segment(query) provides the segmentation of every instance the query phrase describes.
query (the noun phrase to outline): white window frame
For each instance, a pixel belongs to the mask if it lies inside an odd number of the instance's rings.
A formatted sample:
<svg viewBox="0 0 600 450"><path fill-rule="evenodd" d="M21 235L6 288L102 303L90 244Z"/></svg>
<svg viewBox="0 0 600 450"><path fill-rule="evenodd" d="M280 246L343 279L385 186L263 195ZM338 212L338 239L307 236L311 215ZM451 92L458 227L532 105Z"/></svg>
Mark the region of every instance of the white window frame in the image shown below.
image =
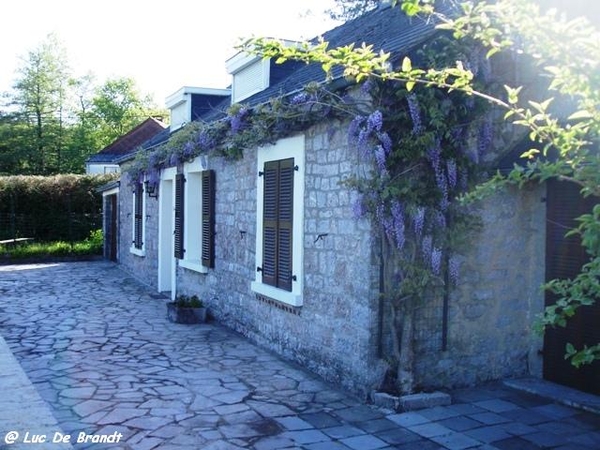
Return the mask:
<svg viewBox="0 0 600 450"><path fill-rule="evenodd" d="M184 164L183 172L185 177L184 190L184 234L183 239L185 251L183 259L178 261L179 266L194 271L201 273L208 273L208 268L202 264L202 171L207 170L207 166L205 158L199 157L192 161Z"/></svg>
<svg viewBox="0 0 600 450"><path fill-rule="evenodd" d="M145 192L144 183L142 183L141 195L142 199L142 247L139 249L135 247L135 206L136 198L135 189L132 195L132 210L131 217L132 243L130 249L130 253L136 256L142 257L146 257L146 241L145 237L146 233L146 197Z"/></svg>
<svg viewBox="0 0 600 450"><path fill-rule="evenodd" d="M299 168L294 173L293 200L294 204L293 213L292 237L293 241L292 250L292 274L297 277L292 283L292 290L288 291L263 283L261 273L256 271L255 280L251 282L251 290L255 293L295 307L303 306L304 263L304 203L305 181L305 135L296 136L279 140L276 144L260 147L257 152L257 173L263 171L265 162L294 158L294 164ZM255 259L256 267L261 267L263 263L263 207L264 177L258 176L257 181L257 218Z"/></svg>

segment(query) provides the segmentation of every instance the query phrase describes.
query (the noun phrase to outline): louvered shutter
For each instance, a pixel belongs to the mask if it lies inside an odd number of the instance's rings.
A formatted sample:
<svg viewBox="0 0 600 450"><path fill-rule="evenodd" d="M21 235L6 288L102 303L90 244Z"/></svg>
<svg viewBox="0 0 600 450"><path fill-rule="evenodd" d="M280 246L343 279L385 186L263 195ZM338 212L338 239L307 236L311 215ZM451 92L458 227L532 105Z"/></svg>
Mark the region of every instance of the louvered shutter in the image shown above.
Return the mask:
<svg viewBox="0 0 600 450"><path fill-rule="evenodd" d="M142 249L143 245L142 237L143 223L143 188L142 183L136 183L135 187L134 196L134 236L133 241L135 249Z"/></svg>
<svg viewBox="0 0 600 450"><path fill-rule="evenodd" d="M183 259L184 251L183 233L184 221L184 185L185 179L183 174L177 174L175 180L175 214L174 247L174 256L178 259Z"/></svg>
<svg viewBox="0 0 600 450"><path fill-rule="evenodd" d="M290 291L292 290L292 252L293 196L294 159L280 160L279 175L278 221L278 253L277 287Z"/></svg>
<svg viewBox="0 0 600 450"><path fill-rule="evenodd" d="M202 265L210 268L214 268L214 239L215 233L214 229L215 225L215 172L211 170L202 171Z"/></svg>
<svg viewBox="0 0 600 450"><path fill-rule="evenodd" d="M279 161L271 161L265 163L264 168L263 217L263 255L262 278L263 283L276 286L277 282L276 272L277 268L277 229L278 183Z"/></svg>
<svg viewBox="0 0 600 450"><path fill-rule="evenodd" d="M264 166L263 221L263 255L262 278L263 283L290 291L292 290L292 235L293 213L293 193L294 159L266 162Z"/></svg>

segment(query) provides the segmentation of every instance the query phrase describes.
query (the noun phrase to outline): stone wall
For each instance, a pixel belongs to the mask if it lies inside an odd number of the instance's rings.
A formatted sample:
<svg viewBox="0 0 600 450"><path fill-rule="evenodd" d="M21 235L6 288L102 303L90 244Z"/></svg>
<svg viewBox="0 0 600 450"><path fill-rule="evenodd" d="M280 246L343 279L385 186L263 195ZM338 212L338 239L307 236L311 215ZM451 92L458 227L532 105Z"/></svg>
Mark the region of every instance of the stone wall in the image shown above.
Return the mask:
<svg viewBox="0 0 600 450"><path fill-rule="evenodd" d="M123 180L120 187L119 194L119 235L118 261L126 271L150 286L157 287L158 257L158 198L150 198L145 192L145 224L144 247L145 256L140 256L131 252L133 240L133 226L132 222L133 208L133 195L132 188Z"/></svg>
<svg viewBox="0 0 600 450"><path fill-rule="evenodd" d="M367 219L355 220L352 211L352 191L339 183L347 177L368 173L368 168L347 145L344 126L321 125L307 131L305 142L304 280L303 307L295 309L258 296L249 288L256 272L255 250L256 240L257 157L255 149L246 149L243 160L233 161L214 156L207 158L207 168L216 172L215 268L201 273L182 267L177 267L177 294L197 294L206 302L212 317L263 346L303 365L328 380L363 395L381 383L387 365L379 357L379 349L390 338L384 334L381 342L378 244L371 224ZM488 380L527 374L541 375L541 339L529 331L534 315L543 309L543 295L539 288L544 279L545 207L541 200L545 193L542 186L521 190L511 189L486 200L475 208L483 222L483 229L473 236L471 249L462 257L460 282L448 295L447 331L444 326L443 298L432 298L417 312L415 342L415 380L418 387L433 388L473 385ZM145 257L131 254L133 194L124 183L120 190L120 237L119 260L126 270L150 285L157 287L158 255L158 200L146 196Z"/></svg>
<svg viewBox="0 0 600 450"><path fill-rule="evenodd" d="M472 385L489 380L524 375L541 376L541 359L542 339L530 330L535 314L543 310L544 296L540 288L545 276L545 185L532 185L521 190L511 188L481 202L476 209L483 221L483 229L473 235L472 246L462 259L459 284L451 290L448 303L447 349L441 350L441 334L422 333L422 339L434 337L434 346L429 342L417 342L417 349L422 348L418 355L416 367L416 377L420 385L426 387L446 387ZM422 314L419 328L434 326L441 333L443 299L433 299L430 307L438 310L433 314Z"/></svg>
<svg viewBox="0 0 600 450"><path fill-rule="evenodd" d="M328 380L344 386L356 393L365 394L380 382L384 369L377 358L378 300L378 264L373 252L374 245L371 228L367 221L354 219L351 206L352 193L340 184L341 179L366 169L353 150L348 149L343 126L332 132L324 127L315 127L306 134L306 151L304 237L304 283L303 306L297 309L286 307L256 295L249 287L255 276L256 264L255 259L257 176L256 150L246 150L243 160L232 162L217 158L210 158L209 168L215 170L217 179L216 204L216 241L215 268L205 275L178 267L177 293L197 293L208 304L210 313L218 320L264 346L300 363Z"/></svg>

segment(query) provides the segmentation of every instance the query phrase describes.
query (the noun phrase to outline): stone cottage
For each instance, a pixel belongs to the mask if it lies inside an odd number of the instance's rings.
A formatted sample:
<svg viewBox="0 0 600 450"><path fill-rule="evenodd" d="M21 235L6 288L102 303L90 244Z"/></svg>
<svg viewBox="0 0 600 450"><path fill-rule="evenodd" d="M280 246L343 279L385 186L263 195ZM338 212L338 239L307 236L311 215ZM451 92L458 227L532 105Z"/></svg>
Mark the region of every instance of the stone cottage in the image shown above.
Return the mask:
<svg viewBox="0 0 600 450"><path fill-rule="evenodd" d="M210 153L177 162L146 178L107 187L105 191L105 229L113 229L110 245L120 266L171 298L179 294L197 294L207 305L212 317L256 342L314 371L324 378L362 395L381 386L387 370L386 349L389 336L383 321L388 311L381 297L382 255L379 226L367 218L356 219L352 211L353 190L339 182L369 170L372 163L361 158L347 140L348 123L335 119L313 123L265 145L244 149L242 157L234 160ZM469 385L504 377L531 375L552 379L553 368L545 368L546 344L530 330L535 315L543 310L545 298L539 287L546 278L548 196L563 189L540 185L502 192L475 206L483 224L463 258L460 284L417 310L414 337L415 361L413 373L416 388L427 389ZM244 104L251 108L277 96L297 94L307 83L325 81L321 67L291 62L280 65L271 60L240 53L226 62L233 79L231 88L222 90L184 87L166 100L171 113L170 129L144 144L139 152L148 153L181 133L187 123L222 119L219 113L233 104ZM363 41L395 54L407 54L429 40L436 32L431 22L405 18L398 8L383 7L323 34L332 47ZM498 167L510 167L519 148L498 148ZM119 160L125 171L132 162L130 157ZM339 76L332 83L342 86L346 82Z"/></svg>

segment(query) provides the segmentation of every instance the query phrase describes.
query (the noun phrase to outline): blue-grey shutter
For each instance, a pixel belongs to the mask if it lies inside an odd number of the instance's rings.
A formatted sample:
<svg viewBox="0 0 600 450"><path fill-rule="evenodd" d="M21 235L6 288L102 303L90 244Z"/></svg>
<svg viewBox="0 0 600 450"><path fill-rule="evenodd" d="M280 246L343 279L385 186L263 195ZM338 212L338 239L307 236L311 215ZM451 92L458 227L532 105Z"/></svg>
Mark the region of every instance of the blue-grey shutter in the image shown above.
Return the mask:
<svg viewBox="0 0 600 450"><path fill-rule="evenodd" d="M291 292L292 285L293 203L294 160L292 158L284 160L265 162L263 174L264 178L263 207L263 251L262 282Z"/></svg>
<svg viewBox="0 0 600 450"><path fill-rule="evenodd" d="M175 180L175 208L174 253L175 258L179 259L183 259L184 255L184 244L183 240L184 224L184 185L185 179L183 174L177 174Z"/></svg>
<svg viewBox="0 0 600 450"><path fill-rule="evenodd" d="M215 238L215 174L214 170L207 170L202 172L202 265L210 268L214 268L214 255L215 251L214 246Z"/></svg>
<svg viewBox="0 0 600 450"><path fill-rule="evenodd" d="M143 187L142 183L137 182L135 186L134 197L134 231L133 244L136 249L142 249L143 245L142 235L143 225Z"/></svg>

